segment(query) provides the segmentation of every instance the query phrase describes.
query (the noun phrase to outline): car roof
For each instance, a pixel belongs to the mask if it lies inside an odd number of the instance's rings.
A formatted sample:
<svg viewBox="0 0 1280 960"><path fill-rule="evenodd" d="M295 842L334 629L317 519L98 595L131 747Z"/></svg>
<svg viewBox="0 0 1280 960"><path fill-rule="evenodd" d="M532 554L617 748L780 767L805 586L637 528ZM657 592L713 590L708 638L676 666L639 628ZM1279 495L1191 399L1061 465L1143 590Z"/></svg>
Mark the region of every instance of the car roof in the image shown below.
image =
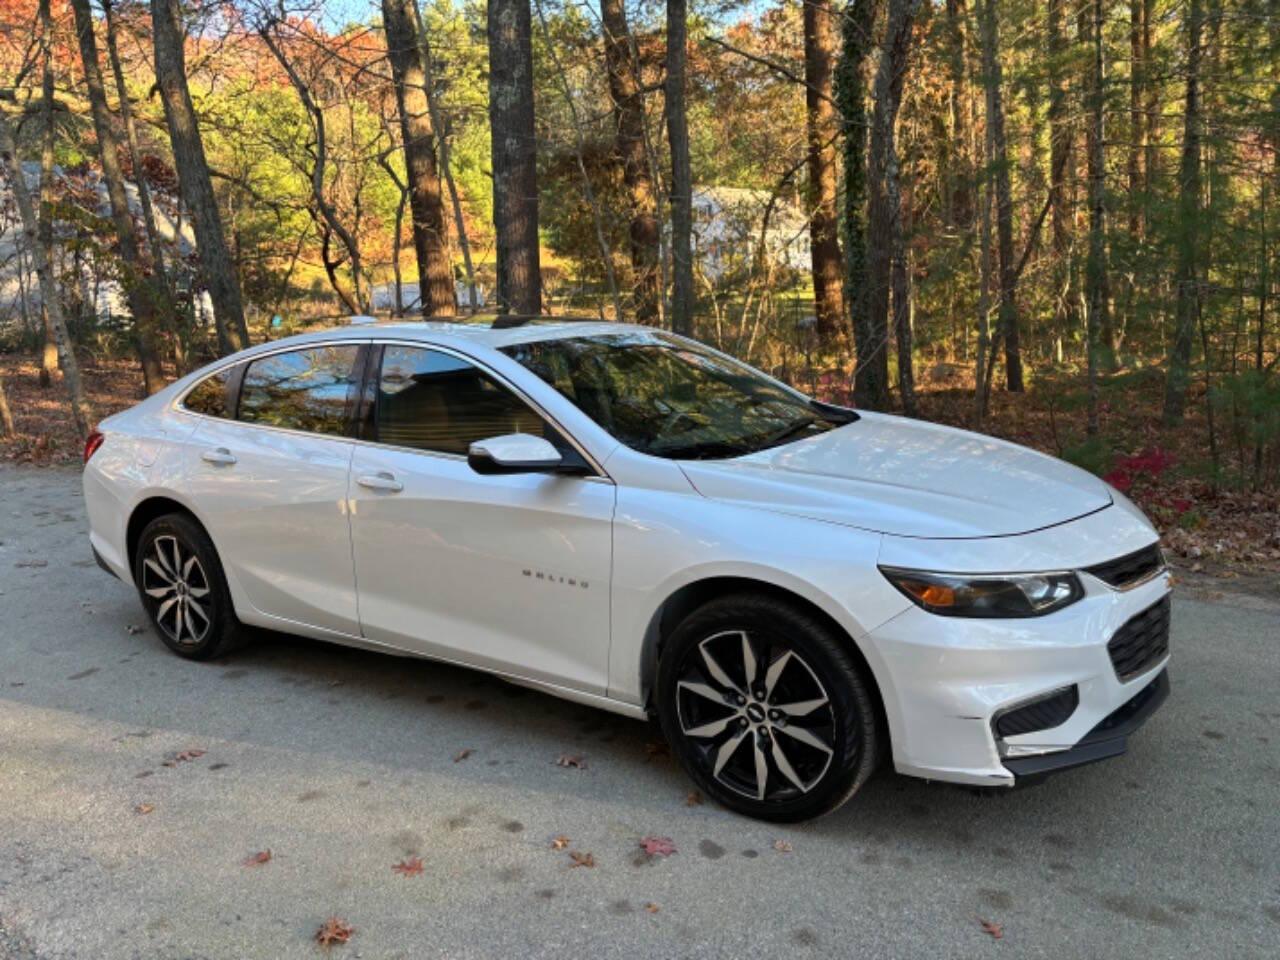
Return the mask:
<svg viewBox="0 0 1280 960"><path fill-rule="evenodd" d="M640 325L589 320L558 321L552 317L523 324L496 328L488 323L423 321L413 322L400 320L352 323L308 332L263 344L276 349L283 345L342 339L401 339L456 346L478 346L497 349L515 344L579 337L636 332L655 332L655 328Z"/></svg>

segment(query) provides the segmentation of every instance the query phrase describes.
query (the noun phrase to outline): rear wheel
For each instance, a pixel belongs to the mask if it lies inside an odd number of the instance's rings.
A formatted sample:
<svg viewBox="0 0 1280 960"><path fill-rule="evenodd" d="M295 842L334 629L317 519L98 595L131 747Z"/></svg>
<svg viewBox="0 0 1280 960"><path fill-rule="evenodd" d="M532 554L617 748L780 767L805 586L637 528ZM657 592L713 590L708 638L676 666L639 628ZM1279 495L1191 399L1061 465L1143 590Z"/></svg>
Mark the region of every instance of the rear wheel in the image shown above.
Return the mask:
<svg viewBox="0 0 1280 960"><path fill-rule="evenodd" d="M827 814L842 805L872 773L880 755L880 738L872 684L828 625L800 609L770 597L738 595L713 600L682 621L668 640L660 661L657 694L664 732L686 770L706 794L740 813L772 821L799 821Z"/></svg>
<svg viewBox="0 0 1280 960"><path fill-rule="evenodd" d="M175 513L160 517L148 523L140 536L134 562L135 581L142 603L161 638L171 650L187 658L201 660L213 658L237 645L243 630L236 617L216 550L203 528L189 516Z"/></svg>

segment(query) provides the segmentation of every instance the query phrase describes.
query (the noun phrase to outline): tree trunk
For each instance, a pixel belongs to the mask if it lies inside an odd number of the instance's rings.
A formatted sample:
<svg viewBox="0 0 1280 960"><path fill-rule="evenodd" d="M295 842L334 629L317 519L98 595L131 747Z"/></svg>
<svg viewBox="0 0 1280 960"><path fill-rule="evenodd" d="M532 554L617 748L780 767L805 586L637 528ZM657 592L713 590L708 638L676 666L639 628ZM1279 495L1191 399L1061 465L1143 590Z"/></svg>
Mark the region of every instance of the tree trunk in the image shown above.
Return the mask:
<svg viewBox="0 0 1280 960"><path fill-rule="evenodd" d="M1096 324L1092 338L1087 336L1096 352L1092 362L1100 363L1110 371L1116 365L1117 337L1110 309L1110 284L1105 265L1095 278L1099 282L1097 304L1094 300L1093 280L1094 236L1094 184L1100 181L1105 185L1104 152L1104 118L1102 109L1093 109L1094 94L1102 95L1102 62L1100 58L1103 40L1099 31L1093 0L1084 0L1078 8L1078 37L1081 44L1088 44L1088 109L1085 126L1086 162L1090 203L1090 246L1086 269L1085 305L1088 316L1086 322Z"/></svg>
<svg viewBox="0 0 1280 960"><path fill-rule="evenodd" d="M473 314L477 312L479 305L469 237L463 214L459 193L453 176L450 157L449 134L448 126L437 108L433 84L433 62L427 29L417 0L409 0L415 20L425 83L425 90L428 110L439 147L439 161L449 194L455 222L459 247L463 257L465 278L467 285L469 307Z"/></svg>
<svg viewBox="0 0 1280 960"><path fill-rule="evenodd" d="M1104 102L1103 19L1103 0L1093 0L1094 15L1091 38L1093 42L1093 64L1090 95L1089 171L1090 175L1090 239L1087 272L1088 304L1087 358L1089 403L1087 429L1089 436L1096 435L1098 428L1097 350L1099 333L1110 330L1111 326L1104 318L1107 310L1105 281L1107 271L1105 234ZM1114 330L1110 339L1103 337L1108 358L1114 358Z"/></svg>
<svg viewBox="0 0 1280 960"><path fill-rule="evenodd" d="M885 39L874 88L875 98L869 148L869 188L867 243L868 254L868 325L878 350L887 352L889 306L891 286L905 297L907 284L891 283L903 244L903 215L899 185L895 130L910 53L913 21L922 0L889 0ZM904 407L914 410L914 395L911 368L909 304L895 300L893 306L894 327L899 345L898 363ZM880 406L887 406L887 378Z"/></svg>
<svg viewBox="0 0 1280 960"><path fill-rule="evenodd" d="M1013 210L1005 135L1001 63L998 54L998 28L994 0L986 0L979 5L983 70L986 81L986 99L987 121L991 126L991 153L987 161L993 167L996 210L996 228L999 258L999 333L1004 343L1006 372L1006 388L1011 392L1023 392L1024 384L1019 335L1019 313L1016 298L1016 256L1013 246L1012 215Z"/></svg>
<svg viewBox="0 0 1280 960"><path fill-rule="evenodd" d="M1202 0L1190 0L1186 19L1187 47L1184 131L1179 174L1179 198L1177 239L1177 310L1175 331L1169 358L1162 420L1167 427L1180 424L1184 415L1189 376L1191 342L1199 311L1198 259L1200 208L1200 172L1201 130L1199 76L1202 53Z"/></svg>
<svg viewBox="0 0 1280 960"><path fill-rule="evenodd" d="M631 41L624 0L601 0L600 8L604 34L606 64L616 132L616 152L621 163L628 208L630 250L633 273L633 296L637 322L652 323L658 317L661 292L659 265L659 228L656 212L656 193L646 154L645 105L637 58L632 56Z"/></svg>
<svg viewBox="0 0 1280 960"><path fill-rule="evenodd" d="M1127 162L1127 175L1129 198L1129 232L1134 239L1141 237L1143 201L1146 185L1143 177L1142 166L1146 148L1146 127L1144 111L1144 90L1146 66L1146 50L1144 46L1145 28L1143 20L1145 13L1144 0L1129 0L1130 6L1130 91L1130 141Z"/></svg>
<svg viewBox="0 0 1280 960"><path fill-rule="evenodd" d="M171 315L175 310L175 303L165 263L162 240L159 233L150 191L142 161L131 105L127 90L117 43L116 21L110 0L101 0L104 13L109 58L117 91L120 115L126 135L134 181L139 195L155 279L162 293L164 307Z"/></svg>
<svg viewBox="0 0 1280 960"><path fill-rule="evenodd" d="M456 314L454 286L447 242L444 208L424 69L418 42L413 0L382 0L383 22L402 130L414 246L418 264L421 309L424 316L451 316Z"/></svg>
<svg viewBox="0 0 1280 960"><path fill-rule="evenodd" d="M53 114L54 78L52 55L52 20L49 0L40 0L39 11L41 34L42 82L42 100L41 104L42 130L41 170L39 189L39 241L44 249L46 259L52 262L53 190L53 161L56 133ZM42 306L42 318L44 337L39 383L43 387L50 386L58 365L58 353L48 313Z"/></svg>
<svg viewBox="0 0 1280 960"><path fill-rule="evenodd" d="M489 62L489 108L493 178L493 203L497 253L497 306L500 311L534 315L541 311L540 261L531 34L530 0L488 0L487 19Z"/></svg>
<svg viewBox="0 0 1280 960"><path fill-rule="evenodd" d="M980 218L978 239L980 263L980 274L978 294L978 330L975 375L975 399L973 422L975 429L980 429L987 411L991 373L988 365L995 352L989 352L990 342L990 293L992 282L992 206L993 196L991 170L991 157L993 150L992 125L988 121L985 126L983 174L981 182L982 194L982 210ZM980 10L982 0L978 0Z"/></svg>
<svg viewBox="0 0 1280 960"><path fill-rule="evenodd" d="M672 231L672 329L678 334L693 335L692 192L691 160L686 107L687 23L687 0L667 0L667 35L665 91L666 121L670 147L672 189L670 199Z"/></svg>
<svg viewBox="0 0 1280 960"><path fill-rule="evenodd" d="M820 342L827 342L842 326L844 309L842 291L843 265L838 241L836 132L837 124L833 85L837 48L836 16L829 0L811 0L803 5L807 152L808 177L807 200L815 311Z"/></svg>
<svg viewBox="0 0 1280 960"><path fill-rule="evenodd" d="M14 422L4 389L3 378L0 376L0 436L7 437L14 437L17 433Z"/></svg>
<svg viewBox="0 0 1280 960"><path fill-rule="evenodd" d="M158 329L155 313L159 298L158 292L151 284L140 252L133 214L129 207L119 160L119 150L107 105L105 87L98 58L93 19L88 0L71 0L75 21L83 72L97 140L103 177L107 191L120 259L120 278L134 322L137 350L143 374L146 394L154 394L165 386L157 345Z"/></svg>
<svg viewBox="0 0 1280 960"><path fill-rule="evenodd" d="M51 263L39 241L38 219L24 178L21 164L7 118L0 111L0 163L8 174L11 190L18 207L23 229L24 241L33 256L61 369L68 393L73 420L80 435L87 436L91 424L92 412L86 399L79 368L63 317L51 268Z"/></svg>
<svg viewBox="0 0 1280 960"><path fill-rule="evenodd" d="M854 381L855 404L876 410L887 405L888 366L882 340L877 341L869 321L868 303L867 200L868 195L867 170L866 63L872 43L872 32L879 0L850 0L842 21L842 48L835 84L843 140L844 184L841 229L844 245L845 273L843 299L852 321L856 354Z"/></svg>
<svg viewBox="0 0 1280 960"><path fill-rule="evenodd" d="M1074 272L1071 268L1072 194L1067 184L1072 168L1073 137L1065 76L1067 67L1064 61L1068 48L1065 31L1064 8L1067 0L1048 0L1046 27L1048 54L1049 93L1048 116L1050 128L1050 179L1049 192L1052 223L1053 264L1052 269L1054 320L1054 355L1057 362L1063 362L1063 342L1077 326L1076 296L1073 287Z"/></svg>
<svg viewBox="0 0 1280 960"><path fill-rule="evenodd" d="M212 301L220 353L226 354L247 346L249 341L239 286L222 228L221 218L213 190L201 137L189 91L185 72L184 29L178 0L150 0L153 28L156 81L162 100L182 197L191 218L198 246L200 274Z"/></svg>
<svg viewBox="0 0 1280 960"><path fill-rule="evenodd" d="M1153 8L1155 0L1143 0L1143 34L1142 43L1144 51L1144 159L1143 163L1145 191L1143 209L1143 230L1148 233L1151 214L1152 184L1158 182L1160 151L1159 139L1160 133L1160 95L1162 84L1153 80L1151 66L1152 32L1155 15Z"/></svg>
<svg viewBox="0 0 1280 960"><path fill-rule="evenodd" d="M945 216L948 226L959 233L967 232L973 225L973 169L969 148L972 118L969 114L968 72L966 62L967 13L965 0L946 0L949 86L948 91L948 115L950 142L944 155L949 162L949 169L943 172L944 184L947 192Z"/></svg>

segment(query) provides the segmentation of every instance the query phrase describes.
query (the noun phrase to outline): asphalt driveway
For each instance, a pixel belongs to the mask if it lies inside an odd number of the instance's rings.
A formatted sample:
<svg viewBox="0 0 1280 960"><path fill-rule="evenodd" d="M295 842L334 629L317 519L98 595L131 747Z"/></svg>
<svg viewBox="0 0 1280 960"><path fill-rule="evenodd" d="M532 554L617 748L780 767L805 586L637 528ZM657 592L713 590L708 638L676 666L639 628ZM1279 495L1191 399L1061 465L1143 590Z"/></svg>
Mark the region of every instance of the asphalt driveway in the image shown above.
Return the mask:
<svg viewBox="0 0 1280 960"><path fill-rule="evenodd" d="M774 828L687 799L692 787L665 752L654 728L533 693L468 671L271 635L213 665L173 657L148 630L132 589L101 572L90 559L78 472L0 466L0 958L313 957L324 953L312 938L326 915L344 916L355 931L334 957L1049 957L1276 957L1280 940L1280 607L1234 600L1208 603L1175 594L1173 695L1119 759L1060 775L1040 786L990 797L882 772L844 810L812 825ZM638 840L670 836L677 852L647 857ZM570 852L590 853L595 866L573 867ZM421 857L421 874L392 869ZM244 860L269 849L270 861L246 867ZM583 758L584 768L556 764L566 754ZM983 930L980 918L1000 927L999 941Z"/></svg>

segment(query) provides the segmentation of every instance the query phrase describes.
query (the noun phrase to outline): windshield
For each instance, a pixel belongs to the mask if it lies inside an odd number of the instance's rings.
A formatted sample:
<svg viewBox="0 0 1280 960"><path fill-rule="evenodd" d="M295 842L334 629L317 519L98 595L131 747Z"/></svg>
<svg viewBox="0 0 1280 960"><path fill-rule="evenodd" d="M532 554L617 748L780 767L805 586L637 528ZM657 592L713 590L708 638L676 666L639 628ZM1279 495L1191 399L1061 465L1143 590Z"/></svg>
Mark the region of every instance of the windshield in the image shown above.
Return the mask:
<svg viewBox="0 0 1280 960"><path fill-rule="evenodd" d="M667 458L702 459L734 457L826 431L857 417L854 413L818 404L785 388L747 366L686 341L654 331L631 331L524 343L506 347L501 350L547 382L621 442L638 451Z"/></svg>

